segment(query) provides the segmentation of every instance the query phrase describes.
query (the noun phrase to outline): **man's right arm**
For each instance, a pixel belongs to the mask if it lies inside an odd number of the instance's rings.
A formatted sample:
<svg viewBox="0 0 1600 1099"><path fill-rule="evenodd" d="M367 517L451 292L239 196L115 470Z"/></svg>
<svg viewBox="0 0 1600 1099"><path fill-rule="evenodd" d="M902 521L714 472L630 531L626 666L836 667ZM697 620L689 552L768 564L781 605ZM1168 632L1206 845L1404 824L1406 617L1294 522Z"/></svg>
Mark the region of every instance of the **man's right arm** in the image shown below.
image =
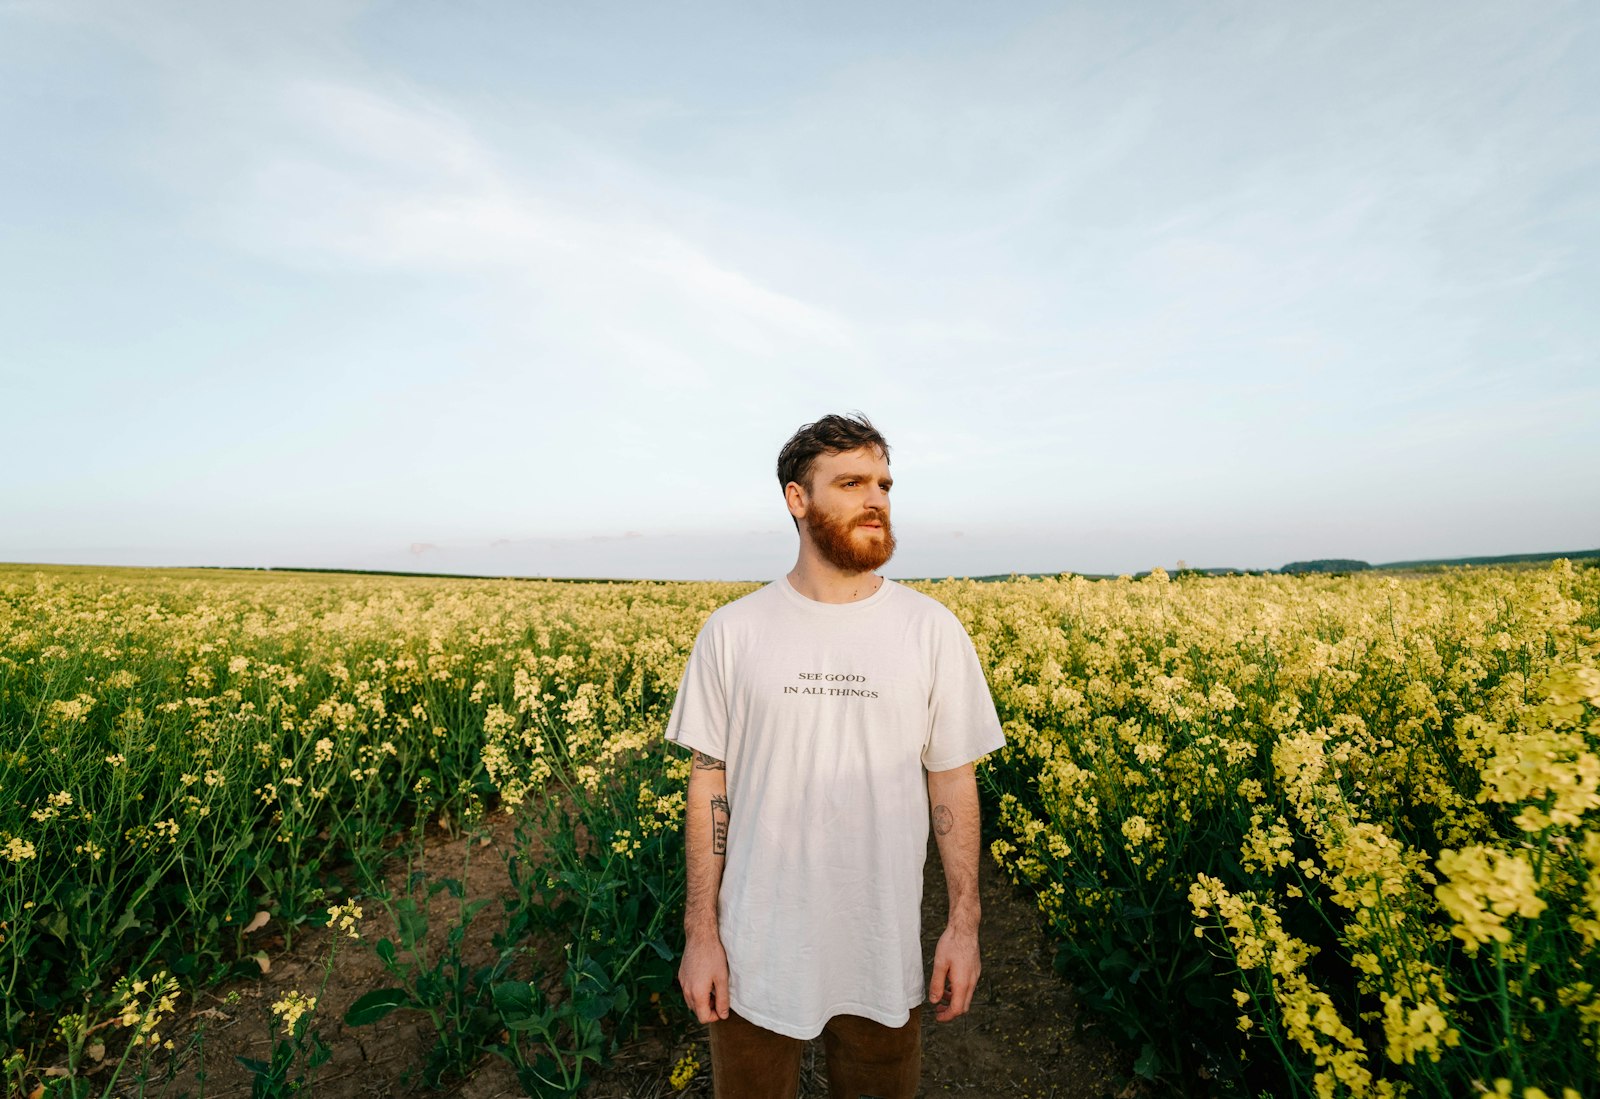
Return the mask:
<svg viewBox="0 0 1600 1099"><path fill-rule="evenodd" d="M685 836L687 861L686 943L678 977L687 1004L703 1024L728 1018L728 965L718 926L718 899L725 858L729 820L725 763L695 750L686 796Z"/></svg>

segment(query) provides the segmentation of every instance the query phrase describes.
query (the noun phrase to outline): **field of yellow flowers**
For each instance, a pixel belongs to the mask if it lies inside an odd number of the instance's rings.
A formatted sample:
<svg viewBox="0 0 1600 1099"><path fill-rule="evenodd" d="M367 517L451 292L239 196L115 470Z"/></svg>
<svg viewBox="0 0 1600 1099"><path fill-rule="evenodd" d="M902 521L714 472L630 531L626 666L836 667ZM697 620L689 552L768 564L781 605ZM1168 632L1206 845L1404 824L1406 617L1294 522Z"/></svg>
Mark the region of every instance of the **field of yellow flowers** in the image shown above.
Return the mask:
<svg viewBox="0 0 1600 1099"><path fill-rule="evenodd" d="M968 625L987 668L1011 744L988 771L1002 827L993 855L1038 894L1040 908L1060 938L1059 967L1142 1047L1141 1069L1179 1086L1208 1077L1214 1088L1283 1096L1600 1095L1600 570L1559 562L1542 572L1454 571L1425 576L1268 577L1092 583L1079 579L949 589L945 598Z"/></svg>
<svg viewBox="0 0 1600 1099"><path fill-rule="evenodd" d="M651 1003L669 1004L681 933L683 763L660 736L698 625L753 584L572 583L0 566L0 1056L8 1090L77 1096L156 1088L174 1005L192 988L250 969L244 929L263 911L287 929L328 926L377 954L394 979L349 1009L352 1026L404 1009L427 1017L439 1042L426 1078L441 1085L491 1053L512 1062L528 1095L572 1095ZM1419 576L1171 578L918 583L965 621L984 664L1011 743L983 768L995 858L1037 901L1060 945L1058 967L1137 1047L1142 1074L1195 1095L1600 1095L1600 570L1563 563L1534 571L1466 570ZM397 895L375 873L433 822L469 829L493 810L520 820L503 913L462 902L457 924L494 917L499 962L471 970L449 952L425 953L427 898L459 882L414 880ZM272 1058L251 1066L261 1096L308 1087L321 1060L314 987L274 1005ZM363 939L362 905L392 913L394 938ZM557 971L533 971L539 937L568 944Z"/></svg>
<svg viewBox="0 0 1600 1099"><path fill-rule="evenodd" d="M681 790L687 769L664 753L659 738L696 630L713 608L754 586L485 582L292 574L0 567L0 1056L8 1092L95 1095L155 1072L177 989L252 971L244 932L259 911L293 931L350 919L356 893L390 906L401 934L369 945L394 972L394 986L358 1005L357 1023L403 1008L427 1015L439 1038L429 1075L438 1083L490 1049L514 1061L531 1094L571 1094L649 994L669 988L681 929ZM413 882L414 894L375 898L379 866L440 819L470 828L488 810L518 812L529 839L510 868L517 892L500 915L501 965L476 973L455 956L423 957L428 896L460 882ZM318 1061L315 1006L297 998L270 1019L282 1053L261 1066L262 1094L286 1094ZM525 971L538 932L571 934L562 996L551 1004L550 981ZM120 1082L99 1063L109 1042Z"/></svg>

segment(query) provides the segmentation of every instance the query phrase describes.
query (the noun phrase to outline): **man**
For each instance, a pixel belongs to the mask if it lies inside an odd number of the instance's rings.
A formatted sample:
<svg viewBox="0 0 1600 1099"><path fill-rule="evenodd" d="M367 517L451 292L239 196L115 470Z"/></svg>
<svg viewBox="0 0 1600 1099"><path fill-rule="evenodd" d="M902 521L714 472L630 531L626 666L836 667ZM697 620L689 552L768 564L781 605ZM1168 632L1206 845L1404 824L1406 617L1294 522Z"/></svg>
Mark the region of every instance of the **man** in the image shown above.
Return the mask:
<svg viewBox="0 0 1600 1099"><path fill-rule="evenodd" d="M666 737L694 751L686 805L687 881L686 947L679 974L686 1002L710 1029L713 1079L718 1099L789 1099L796 1094L803 1043L822 1034L833 1099L912 1099L920 1076L923 975L920 939L922 879L930 817L949 885L950 917L936 949L927 996L944 1023L968 1011L979 972L979 809L973 762L1005 742L978 658L959 620L936 600L875 574L896 548L890 522L888 445L866 418L830 415L801 428L780 451L777 475L799 535L798 563L785 577L713 612L699 634L669 720Z"/></svg>

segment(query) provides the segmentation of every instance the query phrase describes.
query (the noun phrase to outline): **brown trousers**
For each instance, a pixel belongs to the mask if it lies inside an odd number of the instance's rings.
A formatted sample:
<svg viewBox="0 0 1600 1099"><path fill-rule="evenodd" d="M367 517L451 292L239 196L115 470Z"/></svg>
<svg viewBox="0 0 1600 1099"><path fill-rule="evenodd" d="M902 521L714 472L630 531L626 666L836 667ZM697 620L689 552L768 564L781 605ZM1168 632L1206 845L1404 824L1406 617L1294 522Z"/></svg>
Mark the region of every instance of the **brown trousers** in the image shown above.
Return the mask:
<svg viewBox="0 0 1600 1099"><path fill-rule="evenodd" d="M921 1007L912 1007L908 1022L896 1029L856 1015L838 1015L829 1020L822 1032L831 1099L915 1099L920 1080L921 1056ZM730 1012L728 1019L711 1023L709 1029L715 1099L793 1099L797 1095L804 1041L772 1032Z"/></svg>

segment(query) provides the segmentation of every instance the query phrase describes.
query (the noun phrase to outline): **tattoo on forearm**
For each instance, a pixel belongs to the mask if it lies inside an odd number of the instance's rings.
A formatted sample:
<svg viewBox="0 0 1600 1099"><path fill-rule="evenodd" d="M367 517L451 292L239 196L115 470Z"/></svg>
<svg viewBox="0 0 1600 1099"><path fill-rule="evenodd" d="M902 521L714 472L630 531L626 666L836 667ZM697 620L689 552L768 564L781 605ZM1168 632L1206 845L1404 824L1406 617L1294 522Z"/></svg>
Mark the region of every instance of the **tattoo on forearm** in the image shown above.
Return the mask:
<svg viewBox="0 0 1600 1099"><path fill-rule="evenodd" d="M730 813L728 798L721 794L711 795L710 802L712 817L712 852L717 855L725 855L726 851Z"/></svg>
<svg viewBox="0 0 1600 1099"><path fill-rule="evenodd" d="M725 761L714 758L697 750L693 751L694 769L713 771L726 771Z"/></svg>
<svg viewBox="0 0 1600 1099"><path fill-rule="evenodd" d="M942 836L950 832L954 824L954 815L948 807L942 804L934 807L932 811L932 822L937 835Z"/></svg>

